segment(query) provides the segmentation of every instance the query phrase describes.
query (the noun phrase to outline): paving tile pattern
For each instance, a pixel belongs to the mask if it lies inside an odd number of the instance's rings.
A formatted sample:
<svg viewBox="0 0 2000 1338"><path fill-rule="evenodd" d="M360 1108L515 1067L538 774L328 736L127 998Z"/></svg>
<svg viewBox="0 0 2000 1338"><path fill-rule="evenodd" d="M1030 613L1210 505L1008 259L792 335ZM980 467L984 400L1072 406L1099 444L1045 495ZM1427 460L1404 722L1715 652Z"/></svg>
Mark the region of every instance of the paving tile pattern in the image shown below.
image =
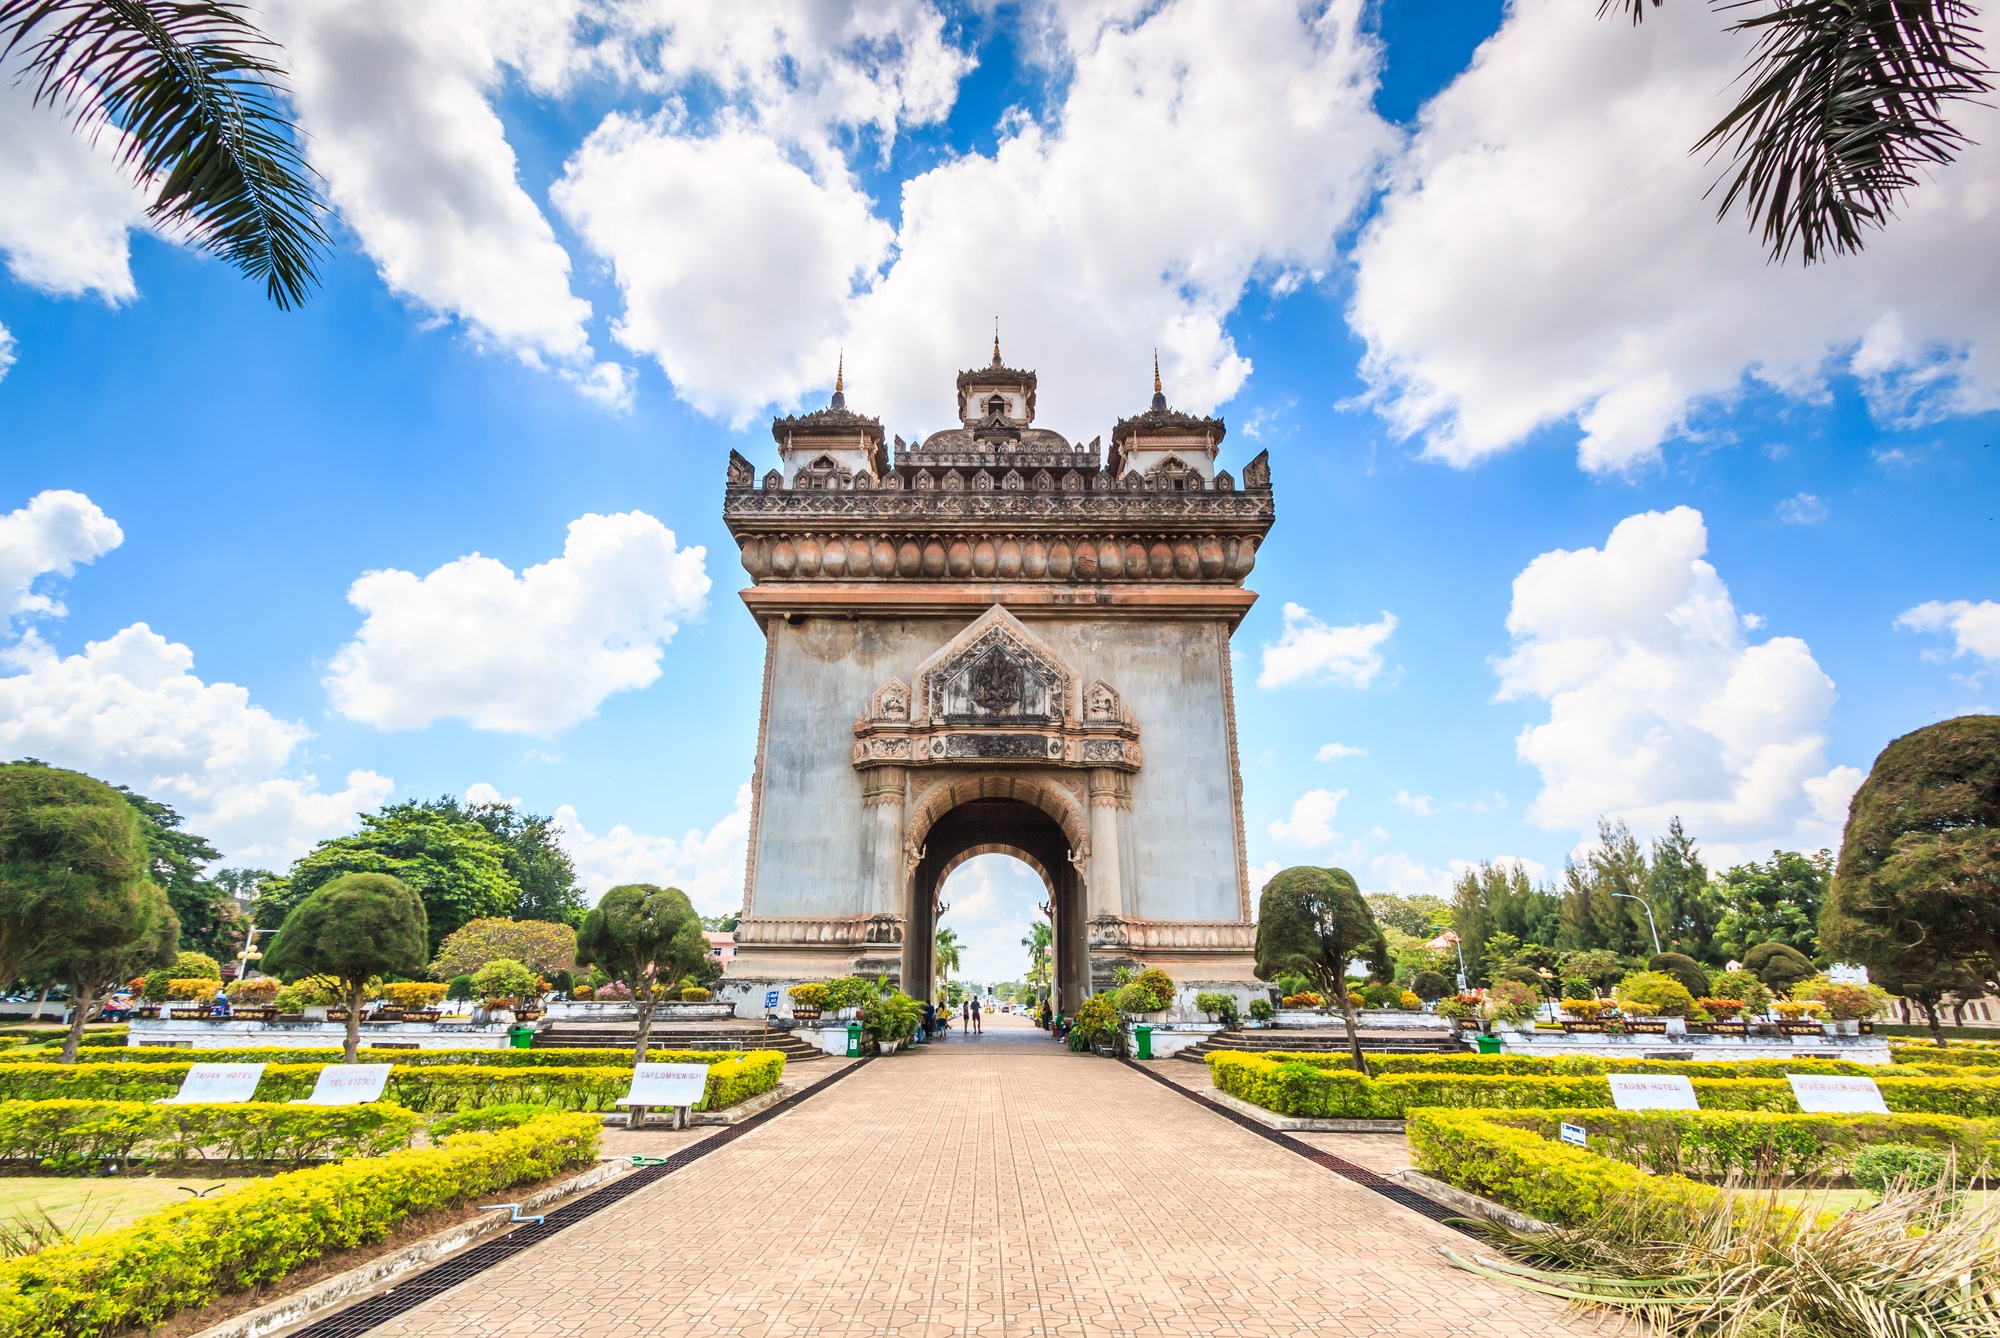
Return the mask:
<svg viewBox="0 0 2000 1338"><path fill-rule="evenodd" d="M943 1338L947 1335L1149 1338L1182 1335L1479 1335L1483 1338L1566 1338L1592 1331L1552 1301L1450 1270L1435 1249L1465 1239L1246 1131L1121 1065L1065 1052L1032 1031L994 1017L986 1034L872 1062L766 1126L376 1330L384 1338L466 1338L561 1334Z"/></svg>

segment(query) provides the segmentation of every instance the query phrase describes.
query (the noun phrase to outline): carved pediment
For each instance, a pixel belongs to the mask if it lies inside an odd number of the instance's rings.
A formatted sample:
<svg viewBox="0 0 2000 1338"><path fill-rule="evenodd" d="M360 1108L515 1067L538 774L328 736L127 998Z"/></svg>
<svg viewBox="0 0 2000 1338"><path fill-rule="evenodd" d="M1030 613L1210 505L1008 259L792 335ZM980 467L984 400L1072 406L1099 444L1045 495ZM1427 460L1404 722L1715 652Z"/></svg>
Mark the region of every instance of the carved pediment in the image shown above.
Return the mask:
<svg viewBox="0 0 2000 1338"><path fill-rule="evenodd" d="M910 688L894 678L877 690L855 728L854 764L1009 763L1137 769L1140 761L1137 725L1116 690L1099 678L1079 695L1075 670L997 604L916 669Z"/></svg>

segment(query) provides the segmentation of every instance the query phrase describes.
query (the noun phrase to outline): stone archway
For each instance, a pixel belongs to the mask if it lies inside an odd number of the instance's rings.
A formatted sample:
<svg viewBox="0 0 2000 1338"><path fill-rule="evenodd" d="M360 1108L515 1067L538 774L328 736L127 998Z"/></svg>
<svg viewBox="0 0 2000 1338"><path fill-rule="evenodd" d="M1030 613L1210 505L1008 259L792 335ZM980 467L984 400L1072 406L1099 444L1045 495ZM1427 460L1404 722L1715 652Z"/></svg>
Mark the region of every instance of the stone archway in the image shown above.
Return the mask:
<svg viewBox="0 0 2000 1338"><path fill-rule="evenodd" d="M1063 825L1044 808L1019 798L970 796L927 820L919 856L909 872L902 969L905 990L926 998L932 989L939 892L952 870L979 854L1006 853L1024 861L1040 875L1048 892L1055 947L1054 997L1060 1010L1072 1013L1089 991L1087 893Z"/></svg>

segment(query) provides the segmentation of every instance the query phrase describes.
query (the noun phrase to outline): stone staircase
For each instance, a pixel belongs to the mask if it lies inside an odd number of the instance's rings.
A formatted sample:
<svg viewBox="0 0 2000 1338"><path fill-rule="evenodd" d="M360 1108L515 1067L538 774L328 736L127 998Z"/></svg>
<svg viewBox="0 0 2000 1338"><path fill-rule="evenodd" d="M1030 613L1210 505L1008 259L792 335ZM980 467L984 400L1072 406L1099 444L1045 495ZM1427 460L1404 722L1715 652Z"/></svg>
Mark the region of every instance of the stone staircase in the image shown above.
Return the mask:
<svg viewBox="0 0 2000 1338"><path fill-rule="evenodd" d="M648 1050L777 1050L785 1055L788 1063L822 1057L822 1052L787 1031L768 1030L755 1023L654 1025L649 1036ZM537 1031L531 1046L537 1049L622 1049L630 1053L637 1041L637 1023L577 1023L557 1021Z"/></svg>
<svg viewBox="0 0 2000 1338"><path fill-rule="evenodd" d="M1217 1050L1250 1052L1345 1053L1350 1047L1347 1031L1343 1030L1286 1030L1226 1031L1211 1035L1199 1044L1180 1050L1175 1057L1201 1063L1205 1054ZM1363 1050L1369 1054L1464 1054L1468 1047L1447 1032L1413 1029L1362 1029L1359 1034Z"/></svg>

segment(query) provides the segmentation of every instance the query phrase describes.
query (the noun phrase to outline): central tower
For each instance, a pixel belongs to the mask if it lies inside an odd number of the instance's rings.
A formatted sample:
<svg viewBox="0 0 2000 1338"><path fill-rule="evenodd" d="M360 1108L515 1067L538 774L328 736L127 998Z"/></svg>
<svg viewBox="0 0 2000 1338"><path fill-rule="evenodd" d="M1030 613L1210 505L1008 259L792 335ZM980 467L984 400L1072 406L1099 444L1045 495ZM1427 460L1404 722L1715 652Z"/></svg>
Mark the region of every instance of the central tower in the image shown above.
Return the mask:
<svg viewBox="0 0 2000 1338"><path fill-rule="evenodd" d="M1060 1007L1071 1011L1123 966L1166 968L1187 1000L1197 989L1251 991L1254 937L1243 838L1228 639L1256 597L1242 585L1275 516L1266 454L1243 466L1241 483L1216 465L1225 423L1169 409L1156 372L1152 406L1083 446L1035 424L1037 373L1004 366L996 338L991 364L957 376L957 426L890 448L878 420L848 410L842 376L827 409L773 420L780 466L761 477L741 454L731 453L723 514L753 584L741 596L767 637L744 911L721 996L760 1015L765 989L854 972L889 975L918 997L930 994L938 890L958 863L1001 850L1034 867L1048 891Z"/></svg>

